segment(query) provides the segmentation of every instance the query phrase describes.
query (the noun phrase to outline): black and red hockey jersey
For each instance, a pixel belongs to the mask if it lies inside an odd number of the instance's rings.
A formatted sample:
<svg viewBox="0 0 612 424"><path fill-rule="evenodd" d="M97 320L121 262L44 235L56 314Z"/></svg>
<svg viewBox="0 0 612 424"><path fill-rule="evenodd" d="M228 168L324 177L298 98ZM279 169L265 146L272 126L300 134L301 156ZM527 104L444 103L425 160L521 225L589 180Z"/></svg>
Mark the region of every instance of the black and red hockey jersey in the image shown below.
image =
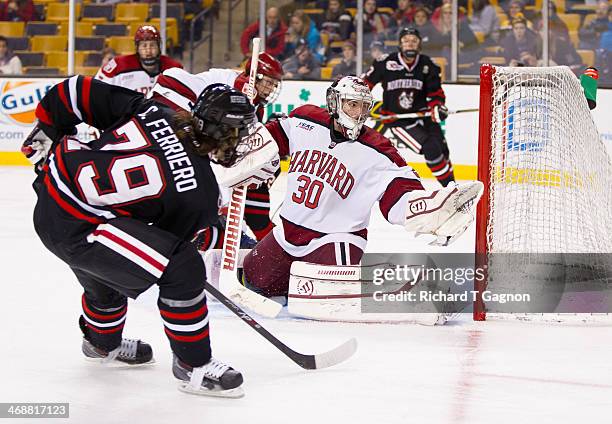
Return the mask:
<svg viewBox="0 0 612 424"><path fill-rule="evenodd" d="M189 239L198 229L209 226L217 221L218 189L208 158L198 156L180 142L171 124L175 113L164 105L144 98L142 94L117 86L106 84L89 77L75 76L53 87L41 101L36 112L41 128L55 141L43 170L43 180L47 190L59 206L74 217L95 224L105 222L116 217L126 216L155 225L174 234L182 239ZM71 133L73 127L83 121L103 131L99 139L86 143L65 135Z"/></svg>
<svg viewBox="0 0 612 424"><path fill-rule="evenodd" d="M440 69L428 56L421 54L417 55L415 61L411 66L407 65L400 53L396 52L388 55L381 59L374 61L372 65L364 75L364 80L371 88L381 82L383 90L383 112L397 114L415 112L430 108L436 105L443 105L445 101L445 95L441 86Z"/></svg>

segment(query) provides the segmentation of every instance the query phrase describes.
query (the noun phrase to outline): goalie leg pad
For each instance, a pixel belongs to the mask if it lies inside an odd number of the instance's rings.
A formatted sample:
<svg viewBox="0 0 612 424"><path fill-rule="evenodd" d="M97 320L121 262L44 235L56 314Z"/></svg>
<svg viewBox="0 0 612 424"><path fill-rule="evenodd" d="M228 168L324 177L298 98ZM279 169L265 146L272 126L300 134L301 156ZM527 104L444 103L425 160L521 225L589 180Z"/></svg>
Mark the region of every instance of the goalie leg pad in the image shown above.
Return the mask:
<svg viewBox="0 0 612 424"><path fill-rule="evenodd" d="M367 322L402 322L429 325L444 324L446 320L445 314L430 312L395 312L391 311L362 313L363 301L371 301L368 288L365 294L362 285L370 283L363 281L362 275L372 275L372 270L366 270L366 267L358 265L324 265L298 261L294 261L291 267L288 298L288 313L299 317L324 321ZM378 269L391 266L391 264L371 265ZM433 307L425 307L421 310L430 311Z"/></svg>

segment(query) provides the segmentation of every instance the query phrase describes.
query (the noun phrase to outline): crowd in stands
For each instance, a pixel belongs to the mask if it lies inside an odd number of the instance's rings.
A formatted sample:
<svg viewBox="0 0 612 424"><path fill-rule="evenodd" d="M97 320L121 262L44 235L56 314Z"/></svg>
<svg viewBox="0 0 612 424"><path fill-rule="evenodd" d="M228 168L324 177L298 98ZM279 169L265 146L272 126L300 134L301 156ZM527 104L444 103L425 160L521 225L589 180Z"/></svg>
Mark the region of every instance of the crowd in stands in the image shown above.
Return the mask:
<svg viewBox="0 0 612 424"><path fill-rule="evenodd" d="M266 15L266 51L285 62L286 79L330 78L355 73L356 67L355 49L356 37L356 1L329 0L292 2L293 7L271 7ZM542 55L544 28L540 0L459 0L457 20L459 74L476 76L481 63L504 65L542 66L544 62ZM406 26L416 26L422 37L422 52L432 57L447 76L451 62L452 12L451 0L363 0L363 22L364 70L377 57L396 48L398 31ZM600 82L612 86L612 6L608 0L554 0L549 3L548 35L549 49L549 65L568 65L577 75L587 66L597 66L600 70ZM250 40L258 34L259 23L255 22L242 33L241 46L246 58L250 53Z"/></svg>
<svg viewBox="0 0 612 424"><path fill-rule="evenodd" d="M67 75L68 2L57 0L0 0L0 75ZM75 61L77 73L93 75L115 55L135 53L134 35L139 27L146 24L160 27L160 9L159 0L124 2L113 0L77 0L75 9L76 17ZM190 35L189 31L191 19L202 10L215 12L220 0L168 0L167 11L167 48L170 53L178 56ZM194 40L201 38L203 20L196 20Z"/></svg>

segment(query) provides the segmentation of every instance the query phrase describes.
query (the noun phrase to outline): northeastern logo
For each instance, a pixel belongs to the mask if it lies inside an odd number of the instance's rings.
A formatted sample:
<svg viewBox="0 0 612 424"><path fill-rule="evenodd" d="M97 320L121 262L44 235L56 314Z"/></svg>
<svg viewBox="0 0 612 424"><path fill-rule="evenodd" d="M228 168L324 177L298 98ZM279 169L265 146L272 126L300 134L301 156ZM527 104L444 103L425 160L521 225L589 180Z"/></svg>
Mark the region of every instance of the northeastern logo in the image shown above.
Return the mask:
<svg viewBox="0 0 612 424"><path fill-rule="evenodd" d="M312 281L313 280L300 280L297 285L297 293L300 295L309 296L313 294L314 290L314 285Z"/></svg>

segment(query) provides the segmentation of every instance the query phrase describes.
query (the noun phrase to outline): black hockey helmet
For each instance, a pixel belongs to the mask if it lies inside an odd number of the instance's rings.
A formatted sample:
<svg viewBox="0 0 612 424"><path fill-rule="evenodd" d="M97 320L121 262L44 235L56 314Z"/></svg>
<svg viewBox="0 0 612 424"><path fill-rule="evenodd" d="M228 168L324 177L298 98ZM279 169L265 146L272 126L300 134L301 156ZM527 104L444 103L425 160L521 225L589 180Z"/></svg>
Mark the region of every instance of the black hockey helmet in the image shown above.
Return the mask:
<svg viewBox="0 0 612 424"><path fill-rule="evenodd" d="M418 29L412 26L402 28L399 32L398 39L398 48L400 52L404 58L409 59L414 58L420 52L421 48L422 38ZM402 38L407 35L412 35L417 37L419 41L419 45L416 50L410 49L403 50L401 43Z"/></svg>
<svg viewBox="0 0 612 424"><path fill-rule="evenodd" d="M232 166L237 160L236 147L242 138L248 135L251 127L256 122L255 109L245 94L227 85L218 83L208 86L199 96L192 108L192 121L195 129L196 137L194 143L197 151L202 154L212 153L214 161L225 166Z"/></svg>

